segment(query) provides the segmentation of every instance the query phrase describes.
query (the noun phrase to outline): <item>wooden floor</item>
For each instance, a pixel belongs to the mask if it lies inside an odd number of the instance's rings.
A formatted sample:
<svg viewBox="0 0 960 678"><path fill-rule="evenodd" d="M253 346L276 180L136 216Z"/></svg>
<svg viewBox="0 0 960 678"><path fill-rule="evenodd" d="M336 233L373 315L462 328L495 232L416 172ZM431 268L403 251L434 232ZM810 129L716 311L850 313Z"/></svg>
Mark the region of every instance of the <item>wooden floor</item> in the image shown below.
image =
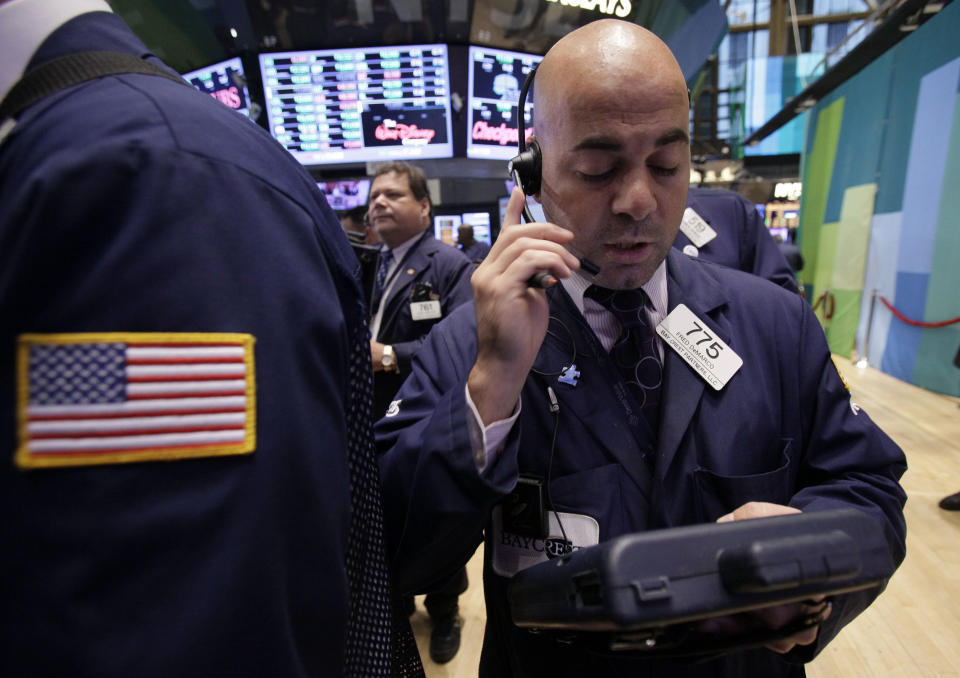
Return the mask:
<svg viewBox="0 0 960 678"><path fill-rule="evenodd" d="M895 379L872 368L858 368L839 356L836 361L857 403L904 449L910 466L902 481L909 497L905 510L908 527L906 559L878 600L850 625L806 668L810 678L853 678L960 677L960 512L947 512L936 506L941 497L960 491L960 410L957 399L935 394ZM481 576L482 554L479 550L467 566L471 586L459 601L464 622L461 648L457 656L444 666L431 663L428 654L430 626L420 598L412 620L428 678L476 676L483 631L484 613Z"/></svg>

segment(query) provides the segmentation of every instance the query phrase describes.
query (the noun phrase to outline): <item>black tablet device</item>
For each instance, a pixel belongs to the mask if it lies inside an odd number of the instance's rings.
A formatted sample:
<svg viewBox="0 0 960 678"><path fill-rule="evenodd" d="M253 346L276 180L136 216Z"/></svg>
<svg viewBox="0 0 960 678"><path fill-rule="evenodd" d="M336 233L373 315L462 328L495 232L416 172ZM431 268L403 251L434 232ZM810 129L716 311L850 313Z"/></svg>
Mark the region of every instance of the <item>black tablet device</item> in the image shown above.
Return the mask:
<svg viewBox="0 0 960 678"><path fill-rule="evenodd" d="M778 631L751 633L749 638L717 638L698 633L697 622L712 617L737 614L766 607L884 585L895 569L880 523L857 509L840 509L722 523L703 524L624 535L601 544L576 551L526 569L511 579L509 595L513 622L519 626L557 635L569 642L584 642L602 650L676 654L689 654L756 645L818 623L816 615Z"/></svg>

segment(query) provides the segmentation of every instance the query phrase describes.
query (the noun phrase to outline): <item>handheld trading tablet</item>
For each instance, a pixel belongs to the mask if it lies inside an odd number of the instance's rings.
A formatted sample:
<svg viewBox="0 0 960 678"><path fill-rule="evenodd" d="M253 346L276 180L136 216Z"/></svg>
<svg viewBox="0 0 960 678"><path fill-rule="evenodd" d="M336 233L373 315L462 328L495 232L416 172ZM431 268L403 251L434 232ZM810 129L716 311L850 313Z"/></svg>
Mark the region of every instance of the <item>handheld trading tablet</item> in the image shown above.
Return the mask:
<svg viewBox="0 0 960 678"><path fill-rule="evenodd" d="M541 563L520 572L510 582L509 597L514 624L604 651L629 651L651 656L710 654L760 645L819 623L824 610L777 630L759 629L733 637L719 637L697 631L697 621L867 588L882 588L895 569L880 525L868 515L855 509L839 509L721 523L702 524L630 534Z"/></svg>

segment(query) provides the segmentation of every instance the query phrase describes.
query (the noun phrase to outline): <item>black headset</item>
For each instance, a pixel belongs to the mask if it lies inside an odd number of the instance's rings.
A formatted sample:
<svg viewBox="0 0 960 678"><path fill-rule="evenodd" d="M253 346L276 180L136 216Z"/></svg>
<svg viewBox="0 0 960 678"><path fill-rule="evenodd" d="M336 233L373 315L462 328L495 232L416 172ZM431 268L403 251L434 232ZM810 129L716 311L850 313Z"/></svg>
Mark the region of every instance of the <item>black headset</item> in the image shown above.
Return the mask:
<svg viewBox="0 0 960 678"><path fill-rule="evenodd" d="M517 118L519 154L509 161L508 170L516 185L527 195L534 195L541 191L542 152L537 141L532 141L529 147L526 148L524 114L527 94L533 82L537 68L536 65L526 77L519 94ZM568 246L569 250L580 260L582 270L592 275L598 275L600 268ZM547 278L555 282L555 278L544 272L539 272L531 280L532 286L545 287L542 281ZM535 221L525 200L521 211L526 222L531 224Z"/></svg>
<svg viewBox="0 0 960 678"><path fill-rule="evenodd" d="M518 139L518 155L509 161L508 170L516 183L526 195L534 195L540 191L541 183L541 166L542 156L540 148L536 140L532 141L528 149L526 146L524 114L528 90L532 85L537 68L536 65L528 74L520 90L517 115ZM525 208L524 215L529 221L534 221Z"/></svg>

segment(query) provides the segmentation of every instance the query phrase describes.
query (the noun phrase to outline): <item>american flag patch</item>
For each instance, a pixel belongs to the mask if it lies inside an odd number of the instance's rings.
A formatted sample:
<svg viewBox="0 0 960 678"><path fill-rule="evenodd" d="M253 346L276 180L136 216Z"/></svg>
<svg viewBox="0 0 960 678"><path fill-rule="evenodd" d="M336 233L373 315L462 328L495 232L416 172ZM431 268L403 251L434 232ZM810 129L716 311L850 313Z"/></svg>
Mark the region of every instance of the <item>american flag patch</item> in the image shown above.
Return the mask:
<svg viewBox="0 0 960 678"><path fill-rule="evenodd" d="M75 334L20 335L17 346L19 443L15 461L20 468L58 467L245 454L255 449L255 386L252 335L228 333L81 333Z"/></svg>

